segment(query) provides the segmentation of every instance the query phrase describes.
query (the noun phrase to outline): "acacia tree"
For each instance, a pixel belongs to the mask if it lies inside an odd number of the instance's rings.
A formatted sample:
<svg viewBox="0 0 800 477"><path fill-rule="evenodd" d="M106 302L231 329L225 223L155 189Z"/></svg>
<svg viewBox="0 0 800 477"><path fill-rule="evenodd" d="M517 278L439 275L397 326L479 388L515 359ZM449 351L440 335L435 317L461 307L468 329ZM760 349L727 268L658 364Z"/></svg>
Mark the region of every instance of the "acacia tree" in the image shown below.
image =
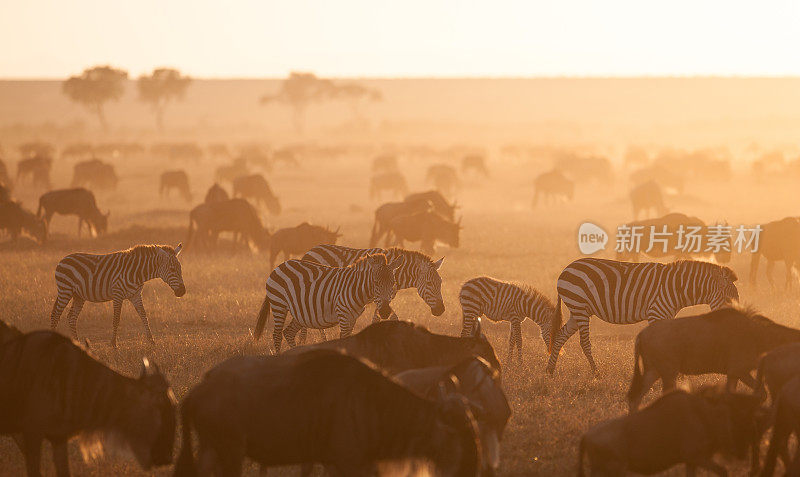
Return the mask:
<svg viewBox="0 0 800 477"><path fill-rule="evenodd" d="M105 115L104 108L105 102L118 100L124 94L124 82L129 75L126 71L107 66L97 66L84 70L81 75L71 77L62 83L62 92L77 103L81 104L93 111L97 116L103 130L108 131L108 125Z"/></svg>
<svg viewBox="0 0 800 477"><path fill-rule="evenodd" d="M141 75L138 79L137 83L140 101L150 104L155 115L157 127L159 131L163 131L163 121L165 108L170 101L183 99L191 81L190 77L182 75L178 70L170 68L158 68L153 71L151 75Z"/></svg>
<svg viewBox="0 0 800 477"><path fill-rule="evenodd" d="M274 102L282 102L287 104L292 108L295 128L299 132L303 131L305 123L305 115L308 105L330 99L334 96L335 87L330 80L318 78L314 73L291 72L288 78L282 81L280 88L276 94L262 96L260 100L261 104L268 104Z"/></svg>

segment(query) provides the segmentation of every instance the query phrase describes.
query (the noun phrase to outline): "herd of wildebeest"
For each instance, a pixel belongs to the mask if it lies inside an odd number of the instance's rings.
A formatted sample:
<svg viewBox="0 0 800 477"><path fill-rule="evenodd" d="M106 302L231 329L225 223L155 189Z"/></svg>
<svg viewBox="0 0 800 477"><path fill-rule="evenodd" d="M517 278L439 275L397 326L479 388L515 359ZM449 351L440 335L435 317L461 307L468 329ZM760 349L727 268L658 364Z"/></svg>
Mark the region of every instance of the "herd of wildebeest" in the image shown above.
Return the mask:
<svg viewBox="0 0 800 477"><path fill-rule="evenodd" d="M174 475L239 475L246 457L262 467L298 464L306 476L320 463L330 475L372 475L384 470L384 462L406 463L405 474L492 475L499 469L502 434L513 413L503 390L501 363L481 331L480 318L511 322L507 366L521 353L520 322L527 318L539 324L554 365L561 344L577 329L561 322L562 298L573 318L578 314L575 293L564 274L585 267L617 267L616 279L594 277L595 283L628 295L629 305L586 303L586 312L612 323L649 320L634 342L633 374L628 393L629 414L588 429L578 443L578 475L588 466L595 475L653 474L683 463L689 476L699 467L726 476L715 455L749 458L751 472L772 475L780 457L788 475L800 475L800 452L790 453L789 436L800 431L800 330L779 325L752 309L737 307L736 274L723 264L731 260L731 250L716 251L698 276L679 275L667 284L651 282L671 266L639 261L639 252L621 252L615 261L575 261L561 274L556 305L530 287L481 276L464 284L460 297L464 319L461 336L440 335L397 317L388 305L398 288L415 288L434 314L442 313L440 261L429 259L437 242L458 248L461 225L454 199L466 174L491 177L485 154L463 153L459 169L446 161L429 164L426 179L434 189L411 193L395 154L374 157L367 194L372 200L393 199L376 208L369 249L336 248L339 231L307 223L270 232L261 220L261 213L280 214L283 206L262 173L278 162L297 168L303 152L290 148L272 151L248 145L218 169L202 202L191 210L185 248L200 251L217 248L221 232L233 233L233 240L269 254L272 280L284 279L281 291L267 290L258 325L281 304L294 316L294 324L275 336L278 347L288 331L302 331L301 344L281 353L233 357L211 368L178 404L158 366L145 359L139 378L124 377L92 357L89 342L77 342L76 322L83 301L115 301L115 346L118 302L131 299L147 327L140 286L149 279L162 278L180 297L185 291L178 258L184 246L141 246L107 255L71 254L55 268L59 294L51 319L57 327L63 282L69 285L71 340L53 331L21 332L0 320L0 433L14 438L24 457L29 476L39 475L42 440L51 441L57 475L69 475L67 441L79 435L84 456L109 446L126 447L144 469L172 464L177 429L182 431ZM54 147L41 143L23 144L14 181L0 161L0 225L15 242L24 234L44 244L53 214L77 215L79 236L85 225L94 236L107 233L109 213L99 205L94 192L116 188L119 181L113 163L96 157L150 153L178 160L199 155L197 145L159 143L148 150L133 144L95 146L76 144L62 148L61 157L88 158L75 163L71 188L49 190ZM710 154L668 152L652 161L645 150L631 148L624 159L634 186L629 193L635 225L706 225L696 217L666 212L664 191L681 191L686 177L711 171L716 179L731 173L730 161ZM609 160L600 157L563 154L534 181L533 207L571 199L581 178L607 179L613 172ZM752 253L750 276L753 281L761 255L767 259L769 277L774 263L782 260L787 266L787 287L800 254L800 219L790 217L763 225L759 251ZM160 175L159 193L194 200L186 170L165 168ZM724 374L728 384L686 391L675 388L678 375ZM756 180L798 167L767 154L753 165L751 175ZM341 338L305 345L305 329L338 326ZM15 189L43 189L36 214L13 199ZM711 313L678 318L668 305L711 304ZM368 303L378 305L374 322L354 335L349 331ZM352 261L333 266L311 261L321 254L352 254ZM645 394L660 379L664 395L640 410ZM602 313L644 307L640 317L612 317ZM580 329L581 344L592 366L588 330ZM227 145L208 147L208 155L228 155ZM689 265L694 257L683 254L673 268ZM422 253L404 251L405 243L418 243ZM761 444L772 429L763 466ZM642 296L663 285L651 304ZM650 259L676 253L671 252L648 251ZM750 394L736 391L738 381L751 388Z"/></svg>

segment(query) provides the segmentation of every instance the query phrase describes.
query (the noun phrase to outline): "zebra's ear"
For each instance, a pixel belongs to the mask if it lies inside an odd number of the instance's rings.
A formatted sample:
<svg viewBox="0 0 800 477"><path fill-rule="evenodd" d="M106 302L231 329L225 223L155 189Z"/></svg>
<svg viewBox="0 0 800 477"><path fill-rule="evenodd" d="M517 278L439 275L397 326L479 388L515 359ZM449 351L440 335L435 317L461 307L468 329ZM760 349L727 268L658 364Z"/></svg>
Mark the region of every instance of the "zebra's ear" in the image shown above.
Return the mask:
<svg viewBox="0 0 800 477"><path fill-rule="evenodd" d="M439 270L443 264L444 258L444 256L437 261L433 263L434 268L437 270Z"/></svg>
<svg viewBox="0 0 800 477"><path fill-rule="evenodd" d="M177 256L181 253L182 249L182 243L179 243L177 247L175 249L175 255Z"/></svg>

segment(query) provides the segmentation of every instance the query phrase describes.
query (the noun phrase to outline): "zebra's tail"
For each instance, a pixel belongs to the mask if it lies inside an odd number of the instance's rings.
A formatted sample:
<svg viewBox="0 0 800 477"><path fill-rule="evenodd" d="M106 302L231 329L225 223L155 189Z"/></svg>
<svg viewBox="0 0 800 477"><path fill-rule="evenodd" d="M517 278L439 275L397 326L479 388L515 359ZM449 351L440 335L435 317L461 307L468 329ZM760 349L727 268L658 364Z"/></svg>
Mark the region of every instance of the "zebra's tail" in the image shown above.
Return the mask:
<svg viewBox="0 0 800 477"><path fill-rule="evenodd" d="M175 465L173 477L192 477L198 475L198 471L194 459L192 444L192 430L190 414L191 412L191 394L183 400L181 407L182 447Z"/></svg>
<svg viewBox="0 0 800 477"><path fill-rule="evenodd" d="M583 465L585 450L585 439L586 438L582 437L579 442L578 459L578 468L577 473L578 477L582 477L585 475L584 470L584 465Z"/></svg>
<svg viewBox="0 0 800 477"><path fill-rule="evenodd" d="M643 385L643 376L640 347L640 341L637 335L634 346L634 365L633 374L627 397L629 405L641 394Z"/></svg>
<svg viewBox="0 0 800 477"><path fill-rule="evenodd" d="M562 326L561 298L559 294L558 295L553 315L551 319L551 327L549 339L548 350L549 353L552 353L554 346L555 338L557 334L560 330Z"/></svg>
<svg viewBox="0 0 800 477"><path fill-rule="evenodd" d="M260 339L265 327L267 319L270 313L270 304L268 296L265 297L258 315L256 326L253 336L256 341Z"/></svg>
<svg viewBox="0 0 800 477"><path fill-rule="evenodd" d="M760 402L764 402L767 398L767 392L766 387L764 381L764 372L765 360L762 358L759 362L756 375L757 388L754 390L754 394L759 397ZM775 398L773 395L773 406Z"/></svg>

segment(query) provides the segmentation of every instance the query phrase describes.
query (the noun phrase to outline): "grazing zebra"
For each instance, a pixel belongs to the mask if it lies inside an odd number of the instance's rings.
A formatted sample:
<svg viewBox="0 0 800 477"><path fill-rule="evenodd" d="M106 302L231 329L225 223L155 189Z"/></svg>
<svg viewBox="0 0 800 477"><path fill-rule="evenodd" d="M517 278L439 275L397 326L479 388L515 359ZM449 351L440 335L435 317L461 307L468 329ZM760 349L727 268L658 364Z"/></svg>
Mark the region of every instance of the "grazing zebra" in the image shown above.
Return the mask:
<svg viewBox="0 0 800 477"><path fill-rule="evenodd" d="M558 298L551 333L554 339L546 372L553 373L561 346L576 332L580 330L580 341L585 355L595 373L596 367L591 352L591 345L589 337L589 318L594 315L607 322L617 324L628 324L647 320L651 322L672 318L684 307L703 304L707 304L714 310L730 305L732 300L738 300L739 296L735 283L737 277L734 271L727 267L702 261L680 260L667 264L651 262L636 263L590 258L582 258L571 263L561 273L557 282ZM570 319L561 327L560 303L562 299L570 312Z"/></svg>
<svg viewBox="0 0 800 477"><path fill-rule="evenodd" d="M77 340L77 320L85 301L98 302L113 301L114 306L112 346L116 348L116 341L122 303L127 299L132 303L142 321L149 340L154 342L143 303L141 294L144 283L152 279L161 278L173 291L176 297L184 296L186 290L184 285L180 263L177 258L183 248L181 243L175 248L164 245L139 245L127 250L102 255L83 253L74 253L63 258L56 267L55 276L58 293L51 315L51 328L55 329L67 304L72 300L72 305L68 317L69 325L73 338Z"/></svg>
<svg viewBox="0 0 800 477"><path fill-rule="evenodd" d="M362 314L367 303L375 301L381 318L387 318L391 310L389 304L396 292L395 271L402 263L398 257L389 264L385 254L374 254L362 258L345 268L336 268L300 260L288 260L277 266L270 274L266 283L266 295L258 316L254 337L258 340L263 332L271 308L273 315L273 337L275 354L279 352L287 313L291 312L293 322L286 330L286 338L291 348L295 346L294 337L301 328L326 329L338 323L341 337L349 336L355 324L355 320Z"/></svg>
<svg viewBox="0 0 800 477"><path fill-rule="evenodd" d="M462 337L475 335L477 328L479 317L484 316L493 321L508 321L511 325L508 358L512 362L514 349L516 345L518 360L522 361L522 343L521 324L527 316L539 326L545 346L550 349L550 328L556 309L550 300L535 289L487 277L478 277L467 281L462 286L459 297L462 309Z"/></svg>
<svg viewBox="0 0 800 477"><path fill-rule="evenodd" d="M312 247L301 259L311 261L331 267L345 267L365 256L382 253L386 255L388 261L402 260L395 274L398 290L412 288L416 288L419 296L430 308L433 316L441 316L445 310L441 290L442 281L439 271L443 263L444 257L434 262L430 257L420 252L396 248L383 249L379 248L361 249L329 244ZM373 323L379 320L378 311L377 307L373 316ZM390 318L397 320L397 314L391 309Z"/></svg>

